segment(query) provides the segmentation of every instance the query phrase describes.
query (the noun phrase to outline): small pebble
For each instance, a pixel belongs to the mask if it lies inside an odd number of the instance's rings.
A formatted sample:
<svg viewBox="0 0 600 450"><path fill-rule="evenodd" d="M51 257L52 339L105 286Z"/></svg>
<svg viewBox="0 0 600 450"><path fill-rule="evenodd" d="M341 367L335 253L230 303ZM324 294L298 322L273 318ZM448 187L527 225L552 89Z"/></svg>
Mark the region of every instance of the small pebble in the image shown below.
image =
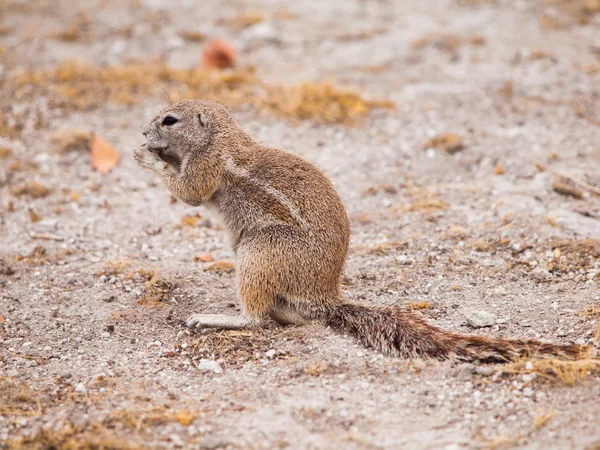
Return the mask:
<svg viewBox="0 0 600 450"><path fill-rule="evenodd" d="M531 273L533 277L539 280L547 280L553 278L551 273L547 270L539 267L536 267Z"/></svg>
<svg viewBox="0 0 600 450"><path fill-rule="evenodd" d="M396 257L396 261L401 265L408 265L412 264L413 261L412 260L409 256L402 254L403 255L399 255Z"/></svg>
<svg viewBox="0 0 600 450"><path fill-rule="evenodd" d="M213 360L209 360L203 359L204 360L200 360L196 368L202 372L212 372L218 374L224 373L223 372L223 370L219 363Z"/></svg>
<svg viewBox="0 0 600 450"><path fill-rule="evenodd" d="M496 317L492 314L485 311L473 311L468 315L467 320L467 324L473 328L477 328L490 327L496 324Z"/></svg>
<svg viewBox="0 0 600 450"><path fill-rule="evenodd" d="M491 375L495 372L494 368L485 366L480 366L482 367L476 367L475 369L475 373L486 376L490 376Z"/></svg>
<svg viewBox="0 0 600 450"><path fill-rule="evenodd" d="M85 395L87 394L87 390L83 383L78 383L75 388L75 392Z"/></svg>

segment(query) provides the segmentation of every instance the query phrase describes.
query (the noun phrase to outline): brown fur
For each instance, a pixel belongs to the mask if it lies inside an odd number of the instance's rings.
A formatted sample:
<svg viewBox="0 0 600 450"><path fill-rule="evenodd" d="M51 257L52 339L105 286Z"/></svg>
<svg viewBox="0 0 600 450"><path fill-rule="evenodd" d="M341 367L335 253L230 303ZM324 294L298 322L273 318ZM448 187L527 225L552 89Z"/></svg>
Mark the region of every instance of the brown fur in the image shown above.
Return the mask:
<svg viewBox="0 0 600 450"><path fill-rule="evenodd" d="M585 356L589 349L581 346L545 344L537 341L510 340L453 334L430 325L419 315L392 308L373 307L349 302L342 297L340 280L348 250L350 233L347 215L340 199L328 178L311 163L295 155L257 143L245 134L225 108L215 103L201 100L190 100L177 103L165 109L143 128L148 142L134 153L139 164L158 173L174 196L191 205L206 205L220 216L236 256L238 293L244 308L244 318L219 315L195 315L187 323L196 328L206 327L235 328L258 325L270 317L282 323L298 323L312 319L354 335L364 344L389 355L444 359L453 357L463 360L497 362L513 360L525 356L552 356L571 359ZM170 125L162 124L167 115L178 121ZM161 157L161 153L171 155L171 161Z"/></svg>

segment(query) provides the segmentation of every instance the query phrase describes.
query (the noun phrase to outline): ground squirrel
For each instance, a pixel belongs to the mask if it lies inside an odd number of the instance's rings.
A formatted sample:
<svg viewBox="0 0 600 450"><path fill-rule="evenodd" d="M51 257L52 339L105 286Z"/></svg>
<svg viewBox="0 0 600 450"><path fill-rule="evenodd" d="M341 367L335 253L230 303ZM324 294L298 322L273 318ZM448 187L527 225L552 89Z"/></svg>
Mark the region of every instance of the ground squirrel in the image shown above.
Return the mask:
<svg viewBox="0 0 600 450"><path fill-rule="evenodd" d="M340 331L354 335L364 344L386 354L409 358L420 357L441 359L452 358L469 361L504 362L527 356L552 356L572 359L586 356L589 349L578 345L557 345L531 340L511 340L454 334L431 325L418 313L406 312L394 307L369 306L349 301L342 296L340 282L348 249L350 233L346 211L331 182L316 166L300 157L256 142L246 134L223 106L206 100L187 100L170 105L151 120L142 130L147 142L135 151L135 158L140 165L157 173L175 197L190 205L205 205L219 215L236 258L237 286L244 313L240 316L197 314L188 319L187 327L232 329L257 326L270 318L282 324L318 321Z"/></svg>

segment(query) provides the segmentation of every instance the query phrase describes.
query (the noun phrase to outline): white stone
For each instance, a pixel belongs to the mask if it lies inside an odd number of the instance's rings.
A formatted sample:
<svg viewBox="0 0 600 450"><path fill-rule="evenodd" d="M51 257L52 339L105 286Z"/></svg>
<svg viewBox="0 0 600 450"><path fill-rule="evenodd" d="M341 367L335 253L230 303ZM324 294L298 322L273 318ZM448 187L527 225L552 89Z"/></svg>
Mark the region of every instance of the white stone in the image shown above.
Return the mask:
<svg viewBox="0 0 600 450"><path fill-rule="evenodd" d="M472 311L467 318L467 324L472 327L475 328L490 327L496 324L496 317L492 314L485 311Z"/></svg>
<svg viewBox="0 0 600 450"><path fill-rule="evenodd" d="M200 360L196 368L202 372L212 372L218 374L224 373L223 372L223 370L219 363L213 360L209 360L203 359L204 360Z"/></svg>

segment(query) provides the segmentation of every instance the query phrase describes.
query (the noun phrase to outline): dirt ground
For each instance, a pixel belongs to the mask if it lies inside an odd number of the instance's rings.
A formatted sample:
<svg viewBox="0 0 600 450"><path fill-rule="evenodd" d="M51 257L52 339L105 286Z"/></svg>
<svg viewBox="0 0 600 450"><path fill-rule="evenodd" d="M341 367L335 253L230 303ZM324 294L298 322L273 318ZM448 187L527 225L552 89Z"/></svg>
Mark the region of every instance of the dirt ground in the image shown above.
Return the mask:
<svg viewBox="0 0 600 450"><path fill-rule="evenodd" d="M596 344L600 305L600 196L592 192L600 186L600 6L597 1L376 0L283 2L227 0L183 1L142 0L36 1L0 0L0 397L0 448L78 449L223 448L300 448L325 449L600 448L600 372L597 360L566 364L550 360L495 367L454 362L406 361L384 357L322 327L269 327L260 331L188 333L182 323L193 312L237 313L231 256L219 227L204 210L173 202L156 177L136 165L131 151L142 142L141 127L171 99L206 93L230 106L241 125L258 140L304 156L326 171L341 194L351 218L353 235L343 288L349 299L420 310L433 324L462 333ZM393 101L395 109L375 108L349 125L342 116L319 116L318 108L342 105L334 96L316 95L327 104L302 112L308 97L288 110L289 98L280 94L278 104L256 99L258 90L268 96L290 85L306 90L324 80L351 87L365 99ZM237 68L214 76L229 78L191 84L192 71L202 77L201 52L210 37L221 37L238 50ZM99 133L122 154L118 166L105 176L90 165L89 132ZM75 60L88 64L86 72L70 73L62 63ZM484 327L469 326L473 314L485 317ZM106 66L127 67L128 72L97 72Z"/></svg>

